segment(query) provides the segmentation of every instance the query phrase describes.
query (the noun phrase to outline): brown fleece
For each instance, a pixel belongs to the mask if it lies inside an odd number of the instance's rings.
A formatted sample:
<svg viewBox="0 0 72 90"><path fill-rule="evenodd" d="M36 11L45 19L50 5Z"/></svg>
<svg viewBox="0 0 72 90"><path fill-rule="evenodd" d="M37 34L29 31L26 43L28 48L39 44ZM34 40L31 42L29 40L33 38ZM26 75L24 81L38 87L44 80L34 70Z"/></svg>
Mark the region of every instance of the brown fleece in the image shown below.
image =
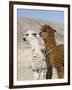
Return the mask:
<svg viewBox="0 0 72 90"><path fill-rule="evenodd" d="M57 31L53 29L52 28L52 27L48 25L43 25L41 28L41 33L40 34L44 41L45 41L46 47L46 54L47 52L48 54L48 59L49 57L50 67L52 65L53 68L54 66L57 70L58 78L64 78L64 44L56 45L56 43L54 33ZM50 53L48 53L49 51L52 50ZM51 74L50 73L50 75L51 75ZM48 75L48 77L49 77L49 76Z"/></svg>

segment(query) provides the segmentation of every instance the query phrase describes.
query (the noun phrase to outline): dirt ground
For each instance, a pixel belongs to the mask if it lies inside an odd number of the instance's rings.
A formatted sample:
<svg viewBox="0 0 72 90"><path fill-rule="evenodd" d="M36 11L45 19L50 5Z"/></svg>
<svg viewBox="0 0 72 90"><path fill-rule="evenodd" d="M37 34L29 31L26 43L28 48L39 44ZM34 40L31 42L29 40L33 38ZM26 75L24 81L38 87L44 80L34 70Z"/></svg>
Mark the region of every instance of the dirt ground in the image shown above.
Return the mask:
<svg viewBox="0 0 72 90"><path fill-rule="evenodd" d="M31 67L32 58L31 49L29 48L20 48L22 47L18 48L17 57L18 55L18 60L17 64L18 62L17 71L18 75L17 73L18 77L18 80L32 80L33 79L33 75Z"/></svg>

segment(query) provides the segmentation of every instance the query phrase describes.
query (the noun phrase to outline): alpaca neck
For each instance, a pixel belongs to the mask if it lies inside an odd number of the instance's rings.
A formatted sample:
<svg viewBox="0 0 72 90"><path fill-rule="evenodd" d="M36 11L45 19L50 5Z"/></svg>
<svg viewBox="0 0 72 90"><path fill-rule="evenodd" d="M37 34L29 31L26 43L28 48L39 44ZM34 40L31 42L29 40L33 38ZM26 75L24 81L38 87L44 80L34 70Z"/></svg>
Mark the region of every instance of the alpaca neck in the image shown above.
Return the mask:
<svg viewBox="0 0 72 90"><path fill-rule="evenodd" d="M54 38L49 38L51 39L46 39L44 40L47 48L47 51L51 50L51 49L56 47L56 42Z"/></svg>
<svg viewBox="0 0 72 90"><path fill-rule="evenodd" d="M30 41L29 39L30 46L31 44L31 49L35 51L33 52L37 52L40 53L41 51L40 52L40 47L37 39L33 39L35 40L32 39ZM34 42L35 42L35 43L34 44Z"/></svg>

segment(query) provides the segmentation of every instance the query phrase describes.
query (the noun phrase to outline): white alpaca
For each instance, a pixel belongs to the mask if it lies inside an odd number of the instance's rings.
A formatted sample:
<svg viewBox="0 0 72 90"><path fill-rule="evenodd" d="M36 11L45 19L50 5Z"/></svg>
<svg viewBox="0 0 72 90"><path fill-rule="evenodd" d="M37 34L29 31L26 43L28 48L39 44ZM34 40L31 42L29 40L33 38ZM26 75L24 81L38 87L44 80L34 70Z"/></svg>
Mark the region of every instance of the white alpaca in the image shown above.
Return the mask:
<svg viewBox="0 0 72 90"><path fill-rule="evenodd" d="M35 80L42 79L46 79L47 65L46 67L45 57L42 51L40 50L44 49L43 41L38 35L36 32L30 30L26 32L24 36L24 41L28 41L31 46L32 52L32 65L33 75ZM42 41L42 45L39 44L39 41Z"/></svg>

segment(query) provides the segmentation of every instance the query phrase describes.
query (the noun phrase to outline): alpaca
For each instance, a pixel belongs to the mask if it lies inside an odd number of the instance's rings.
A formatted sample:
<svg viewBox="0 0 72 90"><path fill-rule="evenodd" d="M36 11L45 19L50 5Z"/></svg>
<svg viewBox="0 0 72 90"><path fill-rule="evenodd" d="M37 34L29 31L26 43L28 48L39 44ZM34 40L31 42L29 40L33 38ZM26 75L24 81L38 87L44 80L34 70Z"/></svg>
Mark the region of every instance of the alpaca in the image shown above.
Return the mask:
<svg viewBox="0 0 72 90"><path fill-rule="evenodd" d="M37 33L31 30L28 30L25 34L23 38L25 40L23 41L28 41L31 46L32 52L32 66L31 64L33 73L34 80L45 79L46 79L46 75L47 69L46 70L47 66L45 61L45 57L43 52L41 51L44 47L41 45L39 45L39 41L38 38L39 40L39 35L35 34ZM40 38L40 40L41 40L41 39Z"/></svg>
<svg viewBox="0 0 72 90"><path fill-rule="evenodd" d="M64 44L56 45L56 43L54 33L57 31L53 29L52 28L52 27L48 25L43 25L41 28L40 36L42 37L46 45L46 52L48 56L49 62L50 62L49 65L49 69L48 69L46 78L49 79L53 78L52 77L52 72L49 70L53 70L51 69L54 68L56 69L58 78L64 78Z"/></svg>

